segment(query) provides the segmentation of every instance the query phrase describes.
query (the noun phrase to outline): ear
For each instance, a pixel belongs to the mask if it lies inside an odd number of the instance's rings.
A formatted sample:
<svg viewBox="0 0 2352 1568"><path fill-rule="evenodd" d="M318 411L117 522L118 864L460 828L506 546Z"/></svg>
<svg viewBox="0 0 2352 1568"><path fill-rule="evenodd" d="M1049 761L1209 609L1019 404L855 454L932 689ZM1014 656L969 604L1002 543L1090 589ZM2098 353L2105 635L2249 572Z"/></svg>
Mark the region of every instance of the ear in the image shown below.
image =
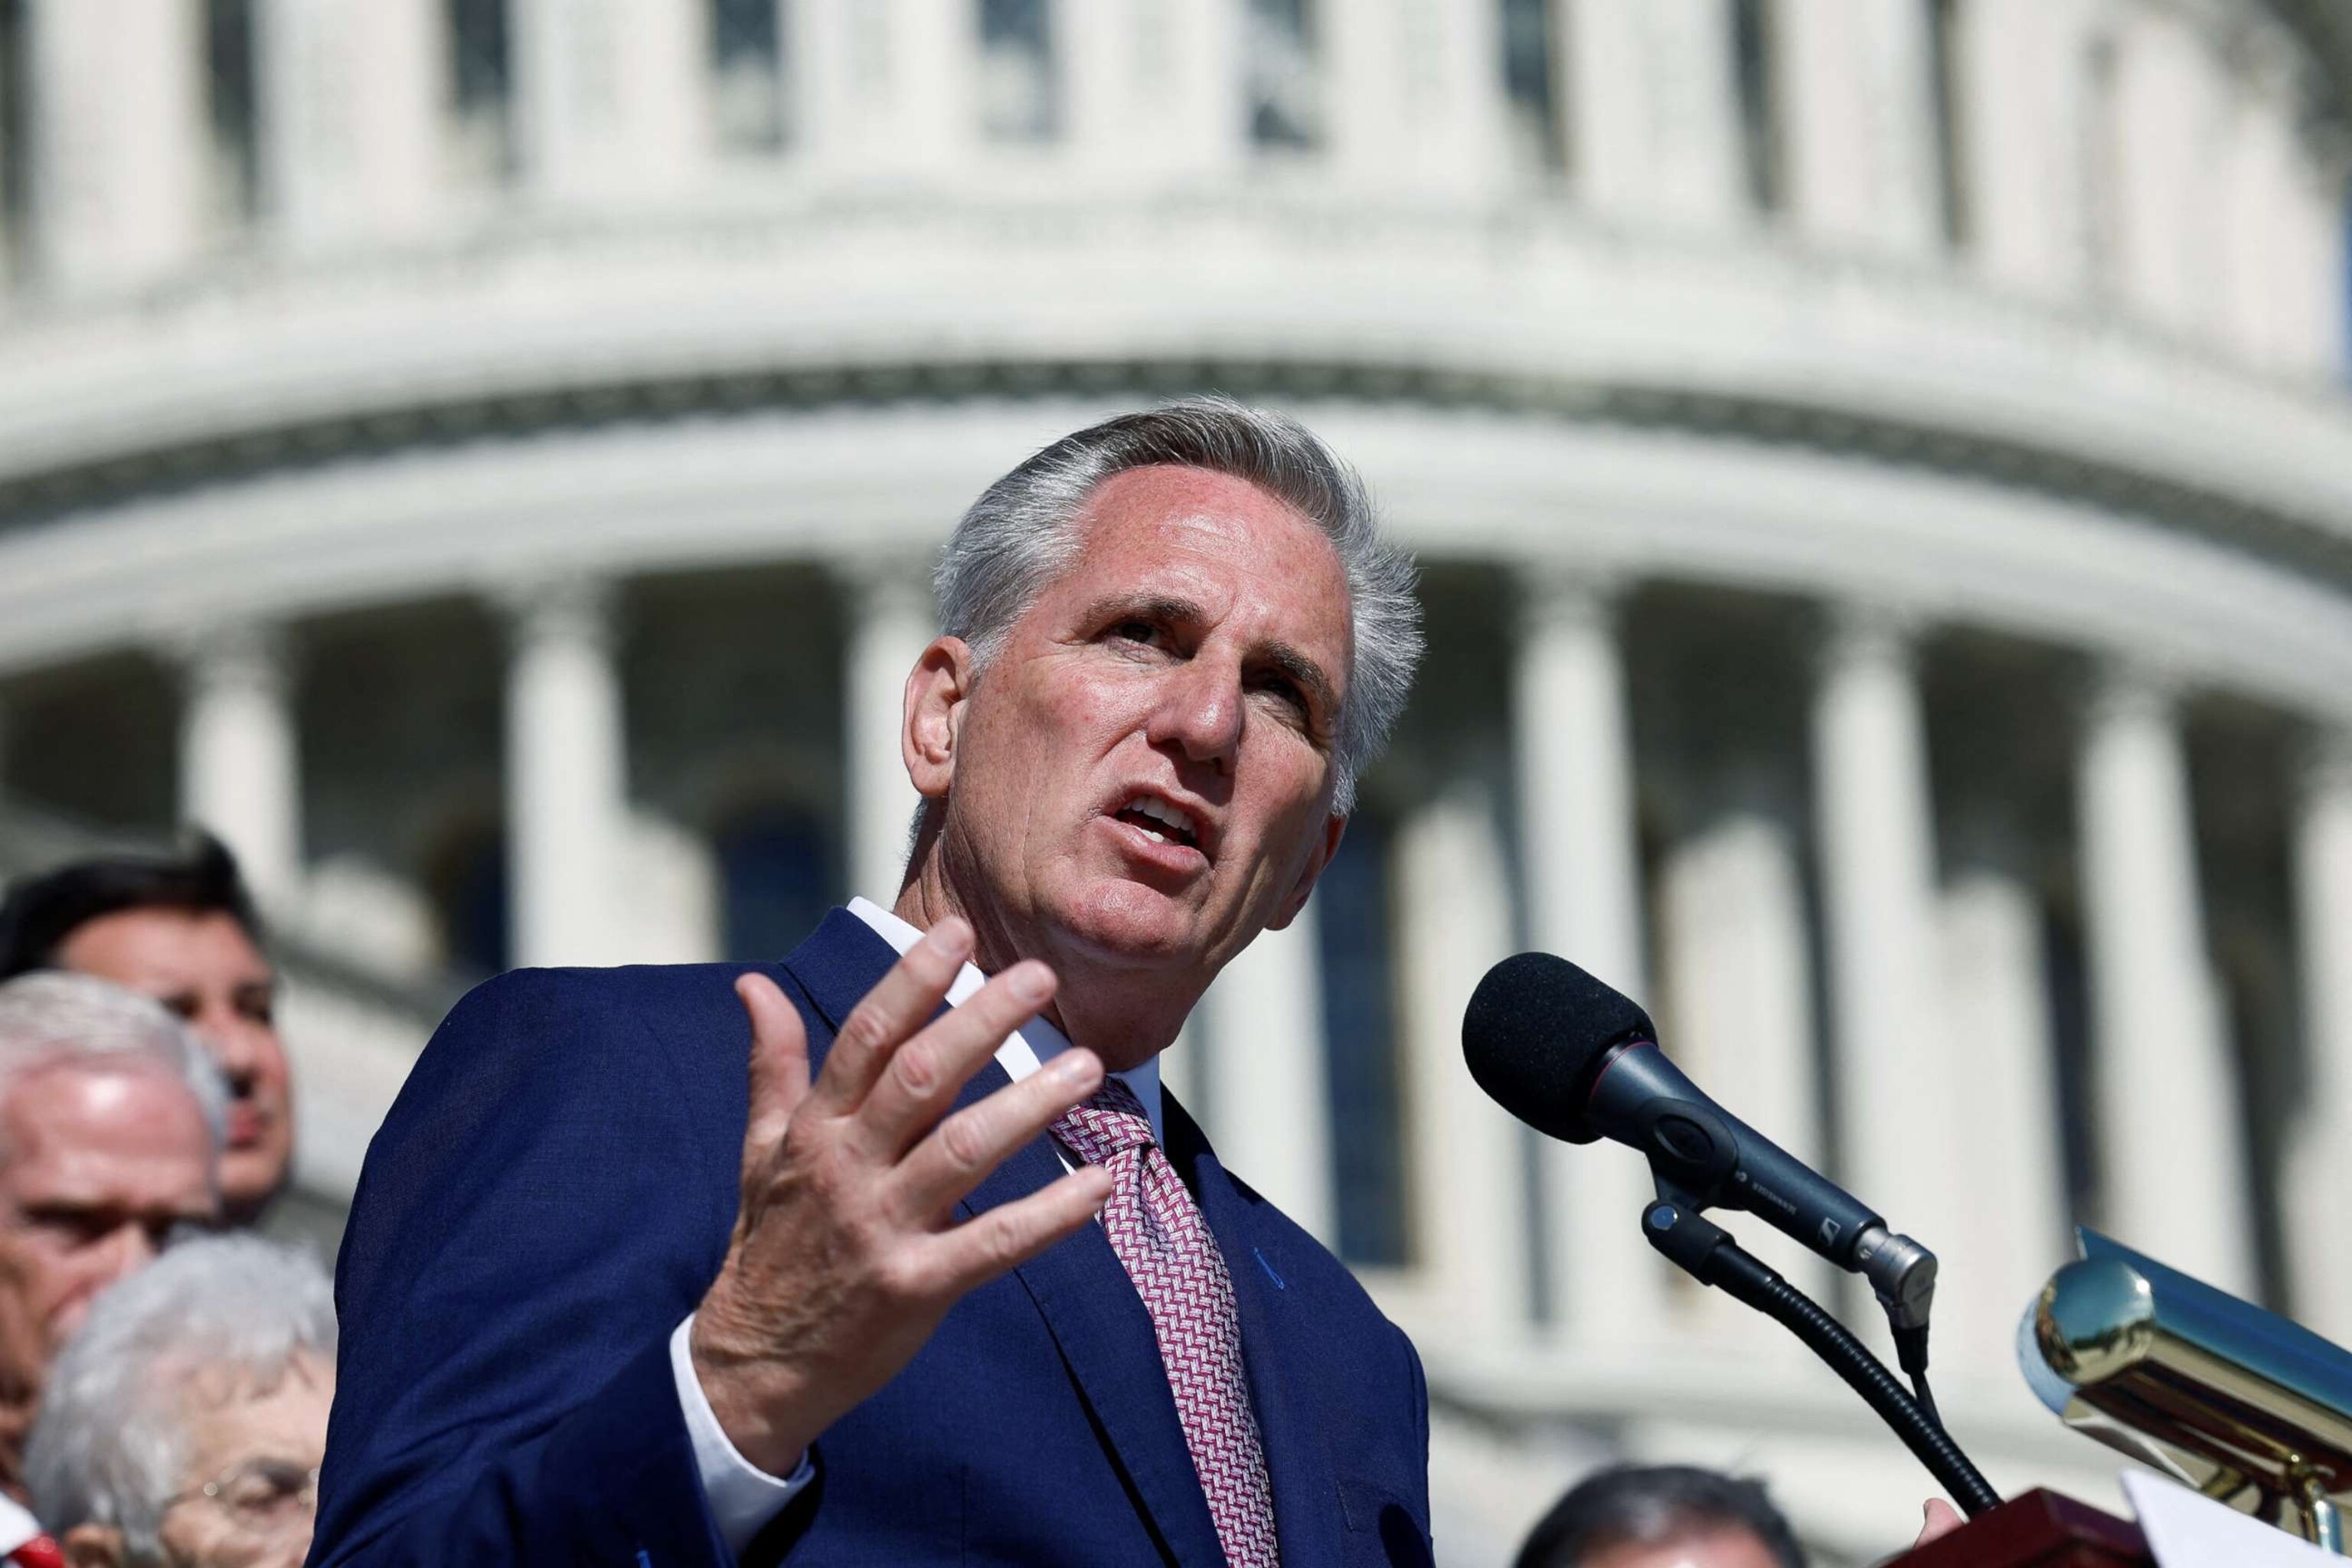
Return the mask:
<svg viewBox="0 0 2352 1568"><path fill-rule="evenodd" d="M941 636L927 647L906 682L903 698L901 742L903 762L919 794L929 801L944 798L953 779L956 744L963 711L973 684L973 657L970 647L960 638Z"/></svg>
<svg viewBox="0 0 2352 1568"><path fill-rule="evenodd" d="M60 1542L67 1563L74 1568L121 1568L128 1562L123 1535L117 1528L92 1523L83 1523L68 1531Z"/></svg>
<svg viewBox="0 0 2352 1568"><path fill-rule="evenodd" d="M1343 836L1348 818L1337 813L1328 816L1299 876L1267 930L1286 929L1305 906L1321 873L1334 856Z"/></svg>

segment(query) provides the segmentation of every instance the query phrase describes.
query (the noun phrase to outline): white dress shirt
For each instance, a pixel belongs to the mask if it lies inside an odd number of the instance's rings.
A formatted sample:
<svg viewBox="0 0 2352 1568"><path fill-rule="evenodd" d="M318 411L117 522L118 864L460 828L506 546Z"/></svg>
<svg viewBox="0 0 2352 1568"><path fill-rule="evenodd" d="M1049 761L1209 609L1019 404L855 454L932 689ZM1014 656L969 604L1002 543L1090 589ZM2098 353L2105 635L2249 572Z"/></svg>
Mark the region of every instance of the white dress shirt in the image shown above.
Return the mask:
<svg viewBox="0 0 2352 1568"><path fill-rule="evenodd" d="M814 1479L814 1467L805 1454L791 1475L780 1479L755 1467L737 1451L719 1424L695 1372L690 1352L691 1313L673 1331L670 1356L680 1403L710 1514L731 1551L737 1553ZM995 1061L1017 1083L1071 1046L1060 1030L1040 1016L1007 1037L995 1051ZM923 931L871 901L857 897L847 908L903 956L921 938ZM1155 1140L1164 1141L1162 1099L1156 1057L1132 1070L1114 1074L1134 1092L1150 1120ZM967 962L947 993L948 1005L959 1005L983 986L987 977ZM1066 1169L1070 1161L1056 1145Z"/></svg>

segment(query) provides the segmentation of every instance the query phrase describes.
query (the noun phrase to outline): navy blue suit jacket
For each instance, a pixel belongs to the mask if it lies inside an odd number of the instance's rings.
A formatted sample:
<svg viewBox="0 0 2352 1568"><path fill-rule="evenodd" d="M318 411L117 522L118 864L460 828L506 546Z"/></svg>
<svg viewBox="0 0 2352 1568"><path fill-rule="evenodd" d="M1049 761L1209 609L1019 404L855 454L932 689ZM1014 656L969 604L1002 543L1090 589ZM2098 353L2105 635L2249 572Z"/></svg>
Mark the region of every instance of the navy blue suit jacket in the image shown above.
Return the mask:
<svg viewBox="0 0 2352 1568"><path fill-rule="evenodd" d="M721 1266L737 1206L750 1030L730 984L744 965L511 973L471 992L439 1027L369 1151L337 1271L342 1347L311 1564L396 1568L493 1563L720 1568L733 1560L709 1518L673 1380L667 1342ZM961 1300L907 1369L820 1438L817 1483L753 1542L746 1561L818 1564L1216 1564L1223 1560L1143 1307L1097 1226ZM1413 1349L1321 1246L1223 1170L1189 1117L1168 1102L1166 1151L1200 1203L1233 1278L1248 1380L1264 1436L1285 1568L1427 1562L1427 1393ZM846 910L836 910L771 974L801 1010L818 1059L848 1011L896 959L890 946ZM967 1201L968 1213L1015 1199L1061 1174L1052 1146L1040 1138L1006 1163ZM965 1103L1008 1081L992 1062L965 1089Z"/></svg>

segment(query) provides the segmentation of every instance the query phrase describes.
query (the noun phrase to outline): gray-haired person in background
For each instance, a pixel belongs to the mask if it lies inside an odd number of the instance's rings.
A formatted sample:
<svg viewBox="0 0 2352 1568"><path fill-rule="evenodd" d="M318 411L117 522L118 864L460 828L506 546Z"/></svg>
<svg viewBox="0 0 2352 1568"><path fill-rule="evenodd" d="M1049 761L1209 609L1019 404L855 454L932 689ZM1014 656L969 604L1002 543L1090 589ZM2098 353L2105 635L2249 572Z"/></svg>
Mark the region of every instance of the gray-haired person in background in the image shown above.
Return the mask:
<svg viewBox="0 0 2352 1568"><path fill-rule="evenodd" d="M104 981L79 974L43 972L0 984L0 1490L20 1500L23 1444L40 1401L48 1364L80 1324L98 1293L152 1262L176 1226L215 1222L226 1094L218 1068L194 1036L159 1005Z"/></svg>
<svg viewBox="0 0 2352 1568"><path fill-rule="evenodd" d="M1625 1467L1599 1470L1569 1491L1534 1529L1517 1559L1516 1568L1804 1568L1803 1552L1761 1482L1687 1466Z"/></svg>
<svg viewBox="0 0 2352 1568"><path fill-rule="evenodd" d="M58 1362L26 1458L34 1505L76 1568L299 1568L313 1532L316 1480L335 1382L336 1327L330 1280L310 1255L247 1235L196 1238L172 1248L150 1268L103 1294Z"/></svg>

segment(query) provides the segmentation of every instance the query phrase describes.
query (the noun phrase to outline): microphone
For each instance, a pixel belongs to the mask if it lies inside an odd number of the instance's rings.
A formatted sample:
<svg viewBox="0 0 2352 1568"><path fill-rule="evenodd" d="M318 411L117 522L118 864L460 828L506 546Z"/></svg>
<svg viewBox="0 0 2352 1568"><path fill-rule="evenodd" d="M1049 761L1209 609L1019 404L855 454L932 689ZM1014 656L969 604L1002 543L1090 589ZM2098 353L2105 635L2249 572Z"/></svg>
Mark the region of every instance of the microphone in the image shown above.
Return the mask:
<svg viewBox="0 0 2352 1568"><path fill-rule="evenodd" d="M1894 1234L1880 1215L1717 1104L1664 1056L1650 1019L1638 1005L1575 965L1549 953L1524 952L1496 964L1480 982L1465 1011L1462 1031L1466 1065L1481 1089L1516 1117L1550 1136L1581 1145L1603 1137L1635 1148L1649 1159L1662 1199L1696 1208L1724 1207L1751 1212L1832 1263L1869 1281L1896 1331L1925 1329L1931 1307L1937 1268L1934 1255L1906 1237Z"/></svg>

